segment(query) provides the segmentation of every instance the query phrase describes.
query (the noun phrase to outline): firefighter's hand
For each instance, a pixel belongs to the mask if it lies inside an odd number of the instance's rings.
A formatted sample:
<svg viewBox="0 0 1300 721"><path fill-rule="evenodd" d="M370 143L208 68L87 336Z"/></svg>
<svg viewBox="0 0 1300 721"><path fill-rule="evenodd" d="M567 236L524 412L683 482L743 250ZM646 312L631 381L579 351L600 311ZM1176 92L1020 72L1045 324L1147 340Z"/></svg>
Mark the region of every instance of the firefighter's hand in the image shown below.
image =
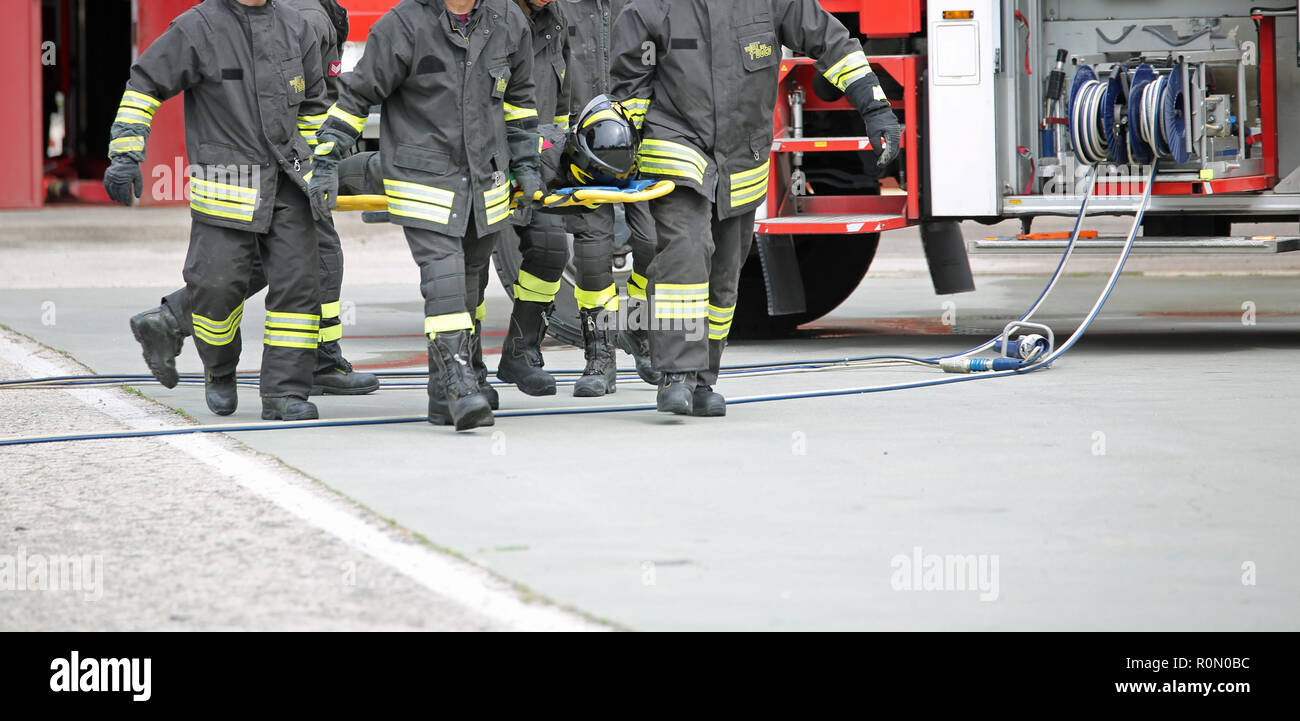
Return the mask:
<svg viewBox="0 0 1300 721"><path fill-rule="evenodd" d="M313 174L309 186L309 193L311 202L318 214L323 215L328 214L337 204L339 188L339 181L337 173L337 165L322 163L318 160L313 170Z"/></svg>
<svg viewBox="0 0 1300 721"><path fill-rule="evenodd" d="M903 127L889 106L862 113L866 125L867 133L877 157L877 166L883 167L888 165L897 158L899 153Z"/></svg>
<svg viewBox="0 0 1300 721"><path fill-rule="evenodd" d="M526 172L515 176L522 194L518 200L519 209L536 209L542 207L545 195L540 176L534 172Z"/></svg>
<svg viewBox="0 0 1300 721"><path fill-rule="evenodd" d="M104 175L104 185L108 195L114 201L128 207L133 205L134 199L138 199L142 196L143 180L139 163L125 156L118 155L114 157L110 166Z"/></svg>

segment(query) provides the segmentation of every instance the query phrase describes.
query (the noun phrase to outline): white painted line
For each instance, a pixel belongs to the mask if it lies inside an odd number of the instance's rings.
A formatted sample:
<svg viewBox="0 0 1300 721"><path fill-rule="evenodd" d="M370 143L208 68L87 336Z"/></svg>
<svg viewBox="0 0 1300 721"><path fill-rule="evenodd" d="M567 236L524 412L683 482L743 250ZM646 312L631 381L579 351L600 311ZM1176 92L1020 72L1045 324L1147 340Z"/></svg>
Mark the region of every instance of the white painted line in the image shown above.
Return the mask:
<svg viewBox="0 0 1300 721"><path fill-rule="evenodd" d="M322 492L314 492L298 485L295 473L259 456L231 451L211 439L196 435L156 437L156 439L183 451L234 482L405 575L431 591L455 601L491 619L522 631L591 631L608 629L551 605L524 603L504 582L480 568L409 542L400 541L362 519L356 510ZM104 389L64 389L63 391L135 431L182 426L149 413L148 401L123 398ZM41 377L82 374L85 370L70 363L61 364L36 356L43 348L5 334L0 336L0 357L20 366L33 377Z"/></svg>

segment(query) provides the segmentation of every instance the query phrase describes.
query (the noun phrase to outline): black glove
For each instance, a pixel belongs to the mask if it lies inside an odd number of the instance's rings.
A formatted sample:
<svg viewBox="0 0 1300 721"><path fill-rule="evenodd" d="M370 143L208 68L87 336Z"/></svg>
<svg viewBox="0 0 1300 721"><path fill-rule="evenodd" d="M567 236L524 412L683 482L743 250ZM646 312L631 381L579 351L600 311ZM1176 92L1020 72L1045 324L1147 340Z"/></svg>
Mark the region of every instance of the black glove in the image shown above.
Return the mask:
<svg viewBox="0 0 1300 721"><path fill-rule="evenodd" d="M138 162L122 155L114 156L104 176L104 185L108 195L114 201L128 207L133 205L133 199L138 199L142 196L143 180L141 171Z"/></svg>
<svg viewBox="0 0 1300 721"><path fill-rule="evenodd" d="M891 109L887 107L862 114L867 130L867 135L870 139L877 158L877 166L885 167L898 157L900 147L903 127Z"/></svg>
<svg viewBox="0 0 1300 721"><path fill-rule="evenodd" d="M518 201L518 206L521 210L526 209L530 210L542 207L545 193L539 174L535 171L529 170L516 175L516 181L522 194Z"/></svg>
<svg viewBox="0 0 1300 721"><path fill-rule="evenodd" d="M313 157L312 177L309 183L309 193L312 204L318 215L324 216L337 205L339 188L338 167L342 160L344 138L342 142L331 133L326 132L320 138Z"/></svg>
<svg viewBox="0 0 1300 721"><path fill-rule="evenodd" d="M314 161L312 176L309 185L309 193L311 202L316 211L320 215L328 214L337 204L339 189L339 181L337 172L338 164L337 160L323 158L319 155Z"/></svg>

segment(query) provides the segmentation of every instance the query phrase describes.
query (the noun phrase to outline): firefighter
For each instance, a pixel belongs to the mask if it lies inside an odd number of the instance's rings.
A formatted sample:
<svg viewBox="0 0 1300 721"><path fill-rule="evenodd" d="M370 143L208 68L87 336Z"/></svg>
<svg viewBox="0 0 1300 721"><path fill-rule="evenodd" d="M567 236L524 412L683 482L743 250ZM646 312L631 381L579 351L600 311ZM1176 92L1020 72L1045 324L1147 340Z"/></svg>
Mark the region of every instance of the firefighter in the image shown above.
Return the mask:
<svg viewBox="0 0 1300 721"><path fill-rule="evenodd" d="M564 269L568 261L568 244L564 218L552 214L524 213L516 230L523 261L512 289L514 303L497 370L498 380L514 384L523 393L533 396L547 396L556 394L556 379L545 371L541 347ZM558 129L568 130L570 97L568 26L560 5L553 0L515 0L530 22L533 54L533 78L539 123L552 124ZM479 343L475 355L475 369L481 386L491 401L496 402L496 394L487 383L487 372ZM478 297L482 298L489 279L488 269L485 265L479 278ZM476 337L485 312L481 304L476 311Z"/></svg>
<svg viewBox="0 0 1300 721"><path fill-rule="evenodd" d="M219 416L235 412L237 402L235 371L240 355L243 306L254 261L260 256L269 282L260 388L264 420L305 420L318 418L316 406L309 401L320 322L316 220L308 194L313 154L297 127L328 110L319 48L300 13L284 5L264 0L207 0L178 17L134 64L112 129L105 185L111 199L128 206L143 193L140 167L154 114L164 100L185 91L187 151L193 166L190 182L192 225L189 251L184 269L196 346L204 364L208 407Z"/></svg>
<svg viewBox="0 0 1300 721"><path fill-rule="evenodd" d="M649 335L654 367L664 373L657 397L657 410L682 415L725 416L725 399L712 389L735 311L739 274L752 244L755 209L765 200L770 172L770 150L782 45L816 59L818 71L846 96L863 117L881 168L897 158L902 129L859 44L841 23L812 0L636 0L617 18L613 32L614 94L644 127L639 163L640 174L677 181L677 191L650 204L657 236L657 253L648 270L653 327Z"/></svg>
<svg viewBox="0 0 1300 721"><path fill-rule="evenodd" d="M612 352L604 352L609 342L597 332L587 331L597 312L617 313L619 300L613 277L612 262L615 251L615 208L609 204L589 213L569 216L567 230L574 235L575 294L582 317L587 359L584 375L575 386L575 396L601 395L614 390L615 360ZM572 93L571 111L576 114L594 99L610 93L611 31L614 20L629 0L569 0L564 9L569 22L572 61L569 70ZM624 205L626 219L631 233L633 268L627 284L628 300L627 325L618 330L615 343L633 356L639 376L652 385L658 385L661 376L651 367L645 320L647 316L645 282L645 272L654 253L653 220L645 203Z"/></svg>
<svg viewBox="0 0 1300 721"><path fill-rule="evenodd" d="M420 269L429 359L429 422L462 430L494 424L490 401L481 390L472 362L476 332L475 315L481 305L480 282L500 233L509 227L511 217L512 173L521 191L520 208L537 207L542 197L539 163L538 115L534 99L532 37L527 19L514 0L403 0L377 21L368 38L366 52L354 71L342 77L340 94L318 136L312 200L324 208L336 202L339 163L361 134L371 105L382 104L381 149L379 159L391 220L403 226L412 255Z"/></svg>
<svg viewBox="0 0 1300 721"><path fill-rule="evenodd" d="M340 346L342 335L340 294L343 270L342 245L330 217L317 221L316 232L320 262L321 312L320 332L312 394L363 395L379 389L379 379L372 374L354 372L351 365L343 356ZM192 335L190 290L186 286L163 298L162 305L134 316L130 323L133 334L141 344L146 362L154 376L164 387L173 388L178 381L175 359L181 351L184 338ZM337 79L341 72L341 48L348 35L348 12L334 0L286 0L287 4L301 13L321 51L322 71L326 79L327 103L337 98ZM259 256L255 259L247 290L250 298L267 286L265 272ZM299 129L310 145L316 145L315 135L324 116L304 120Z"/></svg>

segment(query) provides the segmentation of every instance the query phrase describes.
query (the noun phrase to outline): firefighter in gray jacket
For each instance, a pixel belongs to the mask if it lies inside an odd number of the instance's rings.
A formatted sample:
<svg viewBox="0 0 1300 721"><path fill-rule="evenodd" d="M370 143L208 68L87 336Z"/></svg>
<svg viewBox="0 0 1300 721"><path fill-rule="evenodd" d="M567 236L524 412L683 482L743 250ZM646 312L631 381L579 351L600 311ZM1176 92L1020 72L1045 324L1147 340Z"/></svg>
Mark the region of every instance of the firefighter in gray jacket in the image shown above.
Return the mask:
<svg viewBox="0 0 1300 721"><path fill-rule="evenodd" d="M481 390L472 362L475 321L481 276L499 236L511 223L512 173L521 190L520 208L537 207L541 200L538 118L534 96L531 32L526 17L513 0L403 0L372 27L365 54L354 71L343 76L340 94L318 136L312 201L325 208L337 200L337 165L362 132L371 105L382 104L380 159L390 218L404 227L408 244L421 273L421 288L425 301L425 333L429 340L429 422L462 430L494 424L490 403Z"/></svg>
<svg viewBox="0 0 1300 721"><path fill-rule="evenodd" d="M536 396L555 395L556 380L545 371L541 347L546 332L547 317L553 306L568 259L568 244L564 219L553 214L525 213L516 229L522 254L521 267L512 290L514 304L497 370L497 377L502 381L515 384L525 394ZM555 0L515 0L529 20L533 52L533 78L539 123L568 129L570 103L568 26L564 14ZM487 375L479 344L475 358L480 384L495 408L496 394L487 383ZM484 266L478 289L480 300L488 282L488 268ZM476 336L484 311L481 304L476 313Z"/></svg>
<svg viewBox="0 0 1300 721"><path fill-rule="evenodd" d="M227 415L236 409L235 371L240 355L243 305L254 259L260 255L269 281L261 377L262 418L268 420L317 419L317 408L306 399L311 389L320 321L317 242L308 190L313 154L297 126L328 109L319 50L298 11L266 0L207 0L179 17L136 61L111 131L110 166L104 181L110 197L126 206L141 195L143 180L139 167L155 111L167 99L184 91L187 151L194 168L190 181L192 231L184 275L191 299L195 343L205 367L208 404L215 413Z"/></svg>
<svg viewBox="0 0 1300 721"><path fill-rule="evenodd" d="M340 345L342 334L340 295L343 271L343 257L341 243L331 218L327 217L317 221L316 230L320 260L321 322L312 394L363 395L379 389L379 379L373 374L354 372L350 363L344 358ZM134 337L142 344L146 363L157 380L167 388L175 387L179 379L174 360L182 350L184 338L193 334L189 288L184 287L165 297L161 306L133 316L130 323ZM341 48L348 35L348 12L334 0L281 0L303 15L312 38L320 48L322 71L326 79L327 103L337 98L337 78L342 73ZM268 283L259 256L255 261L247 289L249 297L259 293ZM325 115L301 119L299 130L310 145L315 145L317 133Z"/></svg>
<svg viewBox="0 0 1300 721"><path fill-rule="evenodd" d="M568 0L564 6L570 29L571 61L569 72L572 88L572 112L576 115L596 97L610 94L611 34L613 22L630 0ZM568 216L568 231L573 233L576 276L575 294L580 310L605 310L610 313L617 313L619 301L612 270L612 261L615 251L615 208L607 204L589 213ZM645 274L654 254L653 220L646 203L632 203L623 206L631 235L633 266L627 285L629 307L626 312L627 326L618 330L615 343L634 357L638 373L648 384L657 385L662 376L651 368L645 319L647 315ZM614 354L603 354L603 346L588 350L588 363L583 377L575 386L575 395L598 395L604 385L612 392L616 371Z"/></svg>
<svg viewBox="0 0 1300 721"><path fill-rule="evenodd" d="M817 59L817 68L861 113L881 167L891 162L898 154L901 128L856 38L815 0L636 0L617 18L614 29L614 95L644 125L639 164L641 176L667 178L679 184L675 192L650 204L658 237L658 253L648 269L653 326L650 335L654 367L665 374L657 398L658 411L684 415L725 416L725 400L712 389L735 311L739 275L752 243L755 212L768 193L773 114L783 45ZM646 62L647 52L654 52L653 62Z"/></svg>

